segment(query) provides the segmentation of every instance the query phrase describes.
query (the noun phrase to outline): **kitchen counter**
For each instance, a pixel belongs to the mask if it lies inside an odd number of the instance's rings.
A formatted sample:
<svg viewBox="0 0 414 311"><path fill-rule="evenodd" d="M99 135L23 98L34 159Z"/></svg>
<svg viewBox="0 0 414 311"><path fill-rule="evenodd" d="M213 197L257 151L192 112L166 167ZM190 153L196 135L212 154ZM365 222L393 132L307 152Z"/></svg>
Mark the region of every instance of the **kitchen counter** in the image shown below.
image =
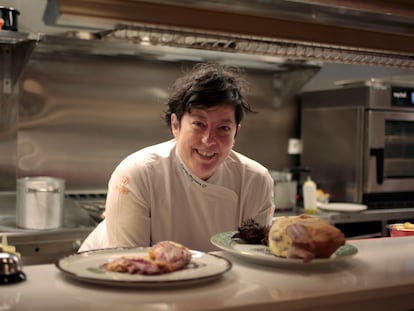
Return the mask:
<svg viewBox="0 0 414 311"><path fill-rule="evenodd" d="M0 236L6 235L10 245L14 245L22 257L23 261L27 264L40 264L53 263L58 257L76 252L83 241L94 228L97 223L80 204L80 200L76 200L72 198L65 198L64 203L64 219L62 227L54 229L42 230L20 228L16 224L16 195L14 193L0 195Z"/></svg>
<svg viewBox="0 0 414 311"><path fill-rule="evenodd" d="M147 288L118 288L84 283L67 277L52 264L23 266L28 279L21 283L1 286L0 297L0 309L25 310L114 310L172 310L250 310L254 309L259 310L337 310L413 310L414 304L414 237L400 237L358 240L350 241L360 251L350 259L322 266L267 267L243 260L223 251L214 253L229 258L233 263L232 269L220 278L208 283L202 283L185 287L176 287L167 289Z"/></svg>
<svg viewBox="0 0 414 311"><path fill-rule="evenodd" d="M382 237L386 237L389 236L387 225L391 223L410 221L414 222L414 208L390 208L386 209L370 209L360 212L334 212L318 210L318 212L315 216L319 217L331 224L336 226L343 231L348 238ZM289 212L275 212L275 217L282 216L290 216L299 214L304 212L303 209L299 209L297 213ZM362 230L362 234L358 232Z"/></svg>

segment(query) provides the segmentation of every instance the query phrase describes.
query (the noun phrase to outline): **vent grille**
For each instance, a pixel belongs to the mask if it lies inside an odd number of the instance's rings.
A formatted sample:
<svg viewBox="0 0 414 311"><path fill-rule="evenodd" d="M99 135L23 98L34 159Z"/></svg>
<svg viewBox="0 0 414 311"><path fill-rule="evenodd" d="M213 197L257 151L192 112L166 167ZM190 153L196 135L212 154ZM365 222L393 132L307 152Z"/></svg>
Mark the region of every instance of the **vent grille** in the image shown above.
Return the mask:
<svg viewBox="0 0 414 311"><path fill-rule="evenodd" d="M293 60L307 60L363 65L394 67L408 69L414 69L414 60L413 55L381 50L376 50L360 48L354 48L308 42L301 42L261 37L218 33L212 32L199 32L191 30L170 27L154 26L146 24L118 24L114 29L101 32L96 34L97 38L105 40L125 40L135 44L189 48L235 53L250 54L285 58Z"/></svg>

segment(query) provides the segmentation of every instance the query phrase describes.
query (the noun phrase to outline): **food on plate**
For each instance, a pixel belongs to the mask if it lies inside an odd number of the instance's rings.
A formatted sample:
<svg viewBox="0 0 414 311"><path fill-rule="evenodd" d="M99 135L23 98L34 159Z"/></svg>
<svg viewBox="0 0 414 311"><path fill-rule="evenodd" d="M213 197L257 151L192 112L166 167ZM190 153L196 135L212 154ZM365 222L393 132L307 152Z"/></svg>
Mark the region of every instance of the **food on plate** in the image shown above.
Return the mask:
<svg viewBox="0 0 414 311"><path fill-rule="evenodd" d="M318 188L316 191L317 202L324 203L329 203L330 195L330 194L323 191L322 189Z"/></svg>
<svg viewBox="0 0 414 311"><path fill-rule="evenodd" d="M404 223L398 223L391 225L392 230L393 229L400 230L413 230L414 228L414 224L413 224L410 222L406 222Z"/></svg>
<svg viewBox="0 0 414 311"><path fill-rule="evenodd" d="M298 216L283 216L276 219L271 226L269 234L269 248L272 253L278 257L293 258L297 258L301 259L305 262L309 262L315 258L328 258L341 246L345 244L345 239L344 235L340 230L324 221L323 219L308 215L303 214Z"/></svg>
<svg viewBox="0 0 414 311"><path fill-rule="evenodd" d="M268 245L268 235L270 226L262 226L255 222L254 219L248 219L242 222L241 226L238 227L238 232L231 237L234 238L238 238L244 241L249 244L261 244Z"/></svg>
<svg viewBox="0 0 414 311"><path fill-rule="evenodd" d="M410 222L406 222L402 223L397 223L386 226L389 228L391 237L410 236L414 236L414 224L413 224Z"/></svg>
<svg viewBox="0 0 414 311"><path fill-rule="evenodd" d="M168 272L176 271L180 269L186 265L191 262L192 254L188 248L178 243L170 241L163 241L158 243L151 247L148 253L150 259L164 266Z"/></svg>
<svg viewBox="0 0 414 311"><path fill-rule="evenodd" d="M171 241L161 241L150 248L146 257L142 257L124 256L113 260L101 265L106 270L112 272L117 272L133 274L152 275L156 275L176 271L186 266L191 260L192 254L188 248L178 243Z"/></svg>

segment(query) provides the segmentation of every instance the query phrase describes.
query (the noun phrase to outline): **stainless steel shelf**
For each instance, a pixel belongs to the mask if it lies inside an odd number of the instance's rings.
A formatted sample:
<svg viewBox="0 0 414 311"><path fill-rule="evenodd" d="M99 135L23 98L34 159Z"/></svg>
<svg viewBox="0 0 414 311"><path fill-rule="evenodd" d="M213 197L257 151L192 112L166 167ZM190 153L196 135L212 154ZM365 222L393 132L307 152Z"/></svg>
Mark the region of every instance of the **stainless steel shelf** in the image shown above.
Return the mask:
<svg viewBox="0 0 414 311"><path fill-rule="evenodd" d="M8 31L0 31L0 45L13 45L18 44L24 42L35 42L39 41L41 36L43 36L39 33L27 33Z"/></svg>
<svg viewBox="0 0 414 311"><path fill-rule="evenodd" d="M64 223L61 228L46 230L35 230L16 227L16 218L15 193L6 194L0 195L0 235L6 235L9 244L15 246L18 253L20 253L24 264L41 264L52 263L62 256L68 255L76 252L83 241L96 225L96 222L82 209L74 201L66 199L64 209Z"/></svg>
<svg viewBox="0 0 414 311"><path fill-rule="evenodd" d="M360 224L371 222L378 222L381 228L381 232L376 231L366 235L368 237L388 236L387 224L397 221L414 219L414 208L396 208L394 209L374 209L361 212L351 212L347 213L339 212L320 212L314 216L316 216L324 219L328 222L333 225ZM291 213L276 213L274 217L281 216L290 216L295 215L292 211ZM350 238L356 238L354 235Z"/></svg>

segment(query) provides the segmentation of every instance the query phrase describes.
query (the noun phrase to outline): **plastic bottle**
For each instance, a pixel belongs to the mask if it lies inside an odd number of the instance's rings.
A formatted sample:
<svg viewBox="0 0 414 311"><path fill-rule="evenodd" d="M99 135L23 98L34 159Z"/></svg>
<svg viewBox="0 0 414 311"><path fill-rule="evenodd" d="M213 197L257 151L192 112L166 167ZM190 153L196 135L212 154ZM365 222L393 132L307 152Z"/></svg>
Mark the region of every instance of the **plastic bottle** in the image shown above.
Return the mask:
<svg viewBox="0 0 414 311"><path fill-rule="evenodd" d="M304 183L303 186L303 201L304 209L305 213L309 214L313 214L317 213L317 201L316 184L311 179L309 175L307 179Z"/></svg>

